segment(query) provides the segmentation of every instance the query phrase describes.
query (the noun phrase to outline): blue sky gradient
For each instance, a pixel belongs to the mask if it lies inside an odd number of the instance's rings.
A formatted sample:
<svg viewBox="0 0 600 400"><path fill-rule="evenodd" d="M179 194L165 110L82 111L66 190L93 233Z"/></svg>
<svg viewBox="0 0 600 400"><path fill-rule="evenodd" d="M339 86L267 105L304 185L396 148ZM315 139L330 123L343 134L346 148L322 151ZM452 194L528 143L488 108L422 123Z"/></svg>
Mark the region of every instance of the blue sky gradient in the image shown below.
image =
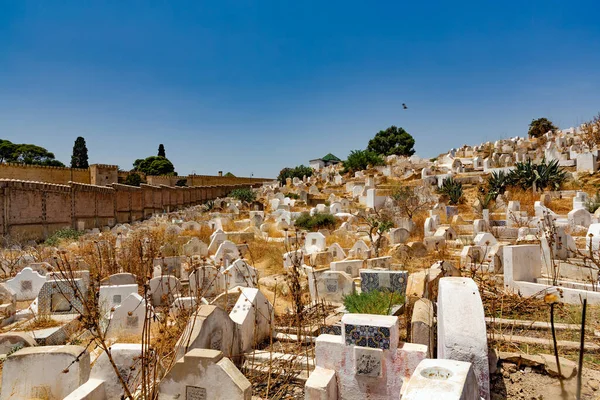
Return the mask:
<svg viewBox="0 0 600 400"><path fill-rule="evenodd" d="M86 137L91 163L117 164L127 170L135 159L155 155L160 142L179 173L215 174L220 170L242 176L276 176L281 168L301 164L331 152L344 159L351 149L364 148L374 133L393 124L404 128L415 137L417 154L430 158L453 147L525 134L532 118L546 116L565 129L585 121L600 111L600 3L593 1L472 1L454 2L279 1L102 1L0 1L0 139L43 145L68 164L76 136Z"/></svg>

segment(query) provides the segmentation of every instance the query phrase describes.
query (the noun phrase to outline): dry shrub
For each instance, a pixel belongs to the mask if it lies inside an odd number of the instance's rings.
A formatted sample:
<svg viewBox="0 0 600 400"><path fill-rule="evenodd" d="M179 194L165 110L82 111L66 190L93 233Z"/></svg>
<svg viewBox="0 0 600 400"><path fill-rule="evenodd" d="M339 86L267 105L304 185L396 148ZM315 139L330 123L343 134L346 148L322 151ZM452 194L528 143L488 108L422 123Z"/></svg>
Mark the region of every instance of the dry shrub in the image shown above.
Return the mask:
<svg viewBox="0 0 600 400"><path fill-rule="evenodd" d="M572 210L572 204L573 206L572 198L557 198L551 200L549 205L548 206L550 209L558 214L566 214Z"/></svg>
<svg viewBox="0 0 600 400"><path fill-rule="evenodd" d="M212 233L212 231L208 225L202 224L201 223L200 230L186 230L181 233L181 235L193 237L196 237L207 244L211 243L210 242L210 237Z"/></svg>
<svg viewBox="0 0 600 400"><path fill-rule="evenodd" d="M224 232L233 232L237 231L237 228L233 221L233 220L228 219L224 219L224 223L223 221L222 226Z"/></svg>
<svg viewBox="0 0 600 400"><path fill-rule="evenodd" d="M520 211L527 211L528 215L532 216L535 215L534 202L539 201L540 195L539 193L535 193L531 190L527 191L513 187L509 188L510 196L509 201L520 201Z"/></svg>
<svg viewBox="0 0 600 400"><path fill-rule="evenodd" d="M426 211L413 215L412 220L415 224L415 228L411 234L409 241L422 241L424 237L424 224L426 219L429 215Z"/></svg>
<svg viewBox="0 0 600 400"><path fill-rule="evenodd" d="M330 235L326 237L326 242L327 246L329 246L335 243L339 244L342 248L347 249L352 248L355 242L355 240L350 234L346 235L342 234L330 234Z"/></svg>
<svg viewBox="0 0 600 400"><path fill-rule="evenodd" d="M268 233L269 237L274 238L281 238L285 237L284 232L278 229L277 228L275 223L270 223L269 226Z"/></svg>
<svg viewBox="0 0 600 400"><path fill-rule="evenodd" d="M285 245L281 242L269 241L257 238L255 240L248 242L249 250L248 257L253 266L263 271L263 276L279 273L283 273L283 253L285 253Z"/></svg>

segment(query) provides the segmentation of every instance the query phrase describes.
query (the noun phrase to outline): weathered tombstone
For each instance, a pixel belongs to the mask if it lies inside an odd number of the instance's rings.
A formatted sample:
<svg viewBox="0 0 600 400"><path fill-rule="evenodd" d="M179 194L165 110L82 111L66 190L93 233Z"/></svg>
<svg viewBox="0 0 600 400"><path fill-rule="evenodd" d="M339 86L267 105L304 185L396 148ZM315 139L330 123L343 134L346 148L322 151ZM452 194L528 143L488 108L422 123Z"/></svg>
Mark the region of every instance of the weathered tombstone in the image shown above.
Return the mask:
<svg viewBox="0 0 600 400"><path fill-rule="evenodd" d="M126 337L128 336L141 337L146 313L146 302L138 293L133 293L126 297L119 306L116 306L110 314L110 318L108 324L107 337Z"/></svg>
<svg viewBox="0 0 600 400"><path fill-rule="evenodd" d="M238 299L229 316L233 322L237 325L237 329L241 351L246 352L252 350L258 344L268 338L273 327L273 308L268 300L258 289L252 288L242 288Z"/></svg>
<svg viewBox="0 0 600 400"><path fill-rule="evenodd" d="M11 399L62 399L88 380L90 372L90 355L83 346L44 346L42 347L30 347L22 349L8 356L3 365L2 384L0 399L4 400Z"/></svg>
<svg viewBox="0 0 600 400"><path fill-rule="evenodd" d="M108 286L104 285L99 287L99 295L98 304L101 310L102 315L103 314L115 307L121 304L130 294L134 293L138 293L138 284L131 284L129 285L122 285Z"/></svg>
<svg viewBox="0 0 600 400"><path fill-rule="evenodd" d="M36 346L37 344L34 338L30 334L26 332L21 332L13 331L0 334L0 354L5 354L13 353L21 348L30 347Z"/></svg>
<svg viewBox="0 0 600 400"><path fill-rule="evenodd" d="M433 304L431 301L425 298L420 298L414 303L412 316L411 319L411 342L413 343L425 345L427 346L427 354L428 358L433 357L433 350L435 346L435 316Z"/></svg>
<svg viewBox="0 0 600 400"><path fill-rule="evenodd" d="M323 300L333 303L342 303L344 296L351 294L355 292L355 284L351 276L345 272L339 271L326 271L317 278L317 289L316 293L318 298L313 298L314 301Z"/></svg>
<svg viewBox="0 0 600 400"><path fill-rule="evenodd" d="M152 306L162 306L171 304L181 291L181 283L177 278L171 275L164 275L152 278L149 282L149 291L151 296Z"/></svg>
<svg viewBox="0 0 600 400"><path fill-rule="evenodd" d="M360 271L361 283L361 290L366 293L375 290L396 292L405 295L406 291L408 272L406 271L385 271L364 269Z"/></svg>
<svg viewBox="0 0 600 400"><path fill-rule="evenodd" d="M410 232L406 229L402 228L393 228L395 229L391 229L389 234L390 236L390 243L393 245L397 244L401 244L407 242L410 236Z"/></svg>
<svg viewBox="0 0 600 400"><path fill-rule="evenodd" d="M237 246L232 242L228 240L224 240L219 246L214 256L214 260L218 263L228 267L231 262L236 259L240 258L241 254Z"/></svg>
<svg viewBox="0 0 600 400"><path fill-rule="evenodd" d="M389 270L391 267L392 261L392 257L390 256L383 256L385 257L370 258L366 260L366 268L369 269L382 269Z"/></svg>
<svg viewBox="0 0 600 400"><path fill-rule="evenodd" d="M568 213L568 218L569 224L573 227L578 226L582 226L586 228L590 227L591 221L591 213L583 208L573 210Z"/></svg>
<svg viewBox="0 0 600 400"><path fill-rule="evenodd" d="M34 271L29 267L27 267L22 270L13 278L8 280L5 284L15 292L17 301L31 300L35 299L46 281L46 276L42 275Z"/></svg>
<svg viewBox="0 0 600 400"><path fill-rule="evenodd" d="M535 282L537 278L541 277L542 273L542 258L540 254L540 245L516 245L514 246L504 246L503 251L504 285L511 288L515 288L515 282L521 281L528 282Z"/></svg>
<svg viewBox="0 0 600 400"><path fill-rule="evenodd" d="M136 284L137 280L135 275L130 273L118 273L109 276L101 281L101 285L111 286L124 285Z"/></svg>
<svg viewBox="0 0 600 400"><path fill-rule="evenodd" d="M180 358L161 381L159 387L158 400L173 400L177 399L194 400L226 399L231 400L250 400L252 391L251 384L246 378L236 367L229 358L224 357L221 351L206 349L193 349Z"/></svg>
<svg viewBox="0 0 600 400"><path fill-rule="evenodd" d="M479 395L485 399L490 399L490 384L486 324L483 306L476 283L471 278L442 278L439 283L439 288L437 302L438 306L437 345L437 354L438 358L472 362L479 386Z"/></svg>
<svg viewBox="0 0 600 400"><path fill-rule="evenodd" d="M85 295L86 291L83 279L78 278L71 280L52 280L46 281L40 290L37 299L37 303L38 315L63 314L83 314L84 310L81 294Z"/></svg>
<svg viewBox="0 0 600 400"><path fill-rule="evenodd" d="M323 251L326 249L326 240L325 236L321 233L317 232L311 232L305 235L305 244L304 249L306 254L310 254Z"/></svg>
<svg viewBox="0 0 600 400"><path fill-rule="evenodd" d="M433 359L424 359L417 367L407 383L402 396L402 400L433 399L456 400L480 400L479 390L472 364L467 362L453 360Z"/></svg>
<svg viewBox="0 0 600 400"><path fill-rule="evenodd" d="M330 269L333 271L341 271L345 272L354 278L359 276L359 270L363 268L364 264L364 260L345 260L343 261L332 262L330 265Z"/></svg>
<svg viewBox="0 0 600 400"><path fill-rule="evenodd" d="M328 250L332 255L333 259L336 261L340 261L345 259L346 258L346 254L342 247L337 243L333 243L333 244L329 246Z"/></svg>
<svg viewBox="0 0 600 400"><path fill-rule="evenodd" d="M121 377L126 384L130 392L134 393L141 382L141 367L142 361L141 357L142 349L142 344L132 343L115 343L110 346L111 357L117 368ZM107 354L104 351L96 360L91 370L90 379L97 379L105 382L105 389L106 399L121 399L125 392L123 386L116 375L115 370L110 361Z"/></svg>
<svg viewBox="0 0 600 400"><path fill-rule="evenodd" d="M258 272L255 268L251 266L243 259L239 259L234 262L223 272L225 284L224 290L228 290L233 287L237 286L248 287L255 287L258 282Z"/></svg>
<svg viewBox="0 0 600 400"><path fill-rule="evenodd" d="M183 251L184 255L189 256L199 255L200 256L208 256L208 247L206 244L196 237L191 238L183 247Z"/></svg>
<svg viewBox="0 0 600 400"><path fill-rule="evenodd" d="M366 245L364 241L360 240L358 240L353 246L349 252L349 257L351 258L364 260L369 258L370 256L370 250L368 246Z"/></svg>
<svg viewBox="0 0 600 400"><path fill-rule="evenodd" d="M416 367L426 357L426 346L406 342L398 347L398 326L397 317L360 314L345 314L342 318L341 336L325 334L320 335L316 340L315 355L315 369L307 381L305 387L305 399L313 400L330 399L398 399L403 385L410 377Z"/></svg>
<svg viewBox="0 0 600 400"><path fill-rule="evenodd" d="M214 305L201 305L196 313L191 316L185 329L186 332L190 332L189 336L185 335L181 337L176 344L177 354L177 358L181 358L186 353L194 349L209 349L222 351L228 357L235 357L234 361L239 358L239 340L236 334L236 325L223 309Z"/></svg>
<svg viewBox="0 0 600 400"><path fill-rule="evenodd" d="M223 288L223 279L221 274L217 268L210 266L204 266L196 269L189 275L189 285L192 296L199 297L204 297L213 296L219 293Z"/></svg>

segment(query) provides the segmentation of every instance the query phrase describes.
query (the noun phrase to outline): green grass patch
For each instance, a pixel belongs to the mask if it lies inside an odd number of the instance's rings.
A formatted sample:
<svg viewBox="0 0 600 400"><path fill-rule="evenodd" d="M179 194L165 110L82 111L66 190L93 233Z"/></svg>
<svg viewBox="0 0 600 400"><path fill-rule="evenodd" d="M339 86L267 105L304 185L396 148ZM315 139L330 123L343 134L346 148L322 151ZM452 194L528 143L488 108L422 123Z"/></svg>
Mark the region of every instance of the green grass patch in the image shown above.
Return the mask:
<svg viewBox="0 0 600 400"><path fill-rule="evenodd" d="M346 309L350 313L375 314L378 315L389 315L393 307L393 306L405 303L405 296L396 292L392 292L374 290L367 293L354 293L343 297L343 303Z"/></svg>

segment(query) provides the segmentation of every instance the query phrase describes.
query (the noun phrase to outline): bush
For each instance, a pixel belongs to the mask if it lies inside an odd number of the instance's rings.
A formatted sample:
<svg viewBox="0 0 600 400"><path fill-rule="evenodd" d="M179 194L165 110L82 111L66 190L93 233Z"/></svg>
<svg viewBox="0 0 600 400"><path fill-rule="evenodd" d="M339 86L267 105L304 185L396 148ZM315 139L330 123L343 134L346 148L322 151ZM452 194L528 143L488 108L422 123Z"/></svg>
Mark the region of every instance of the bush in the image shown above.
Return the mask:
<svg viewBox="0 0 600 400"><path fill-rule="evenodd" d="M385 165L385 162L383 158L374 152L366 150L353 150L349 155L346 161L343 162L344 168L344 173L352 173L368 169L370 167Z"/></svg>
<svg viewBox="0 0 600 400"><path fill-rule="evenodd" d="M166 175L176 176L175 170L173 165L167 158L159 156L152 156L145 159L137 159L133 164L135 171L139 171L151 176Z"/></svg>
<svg viewBox="0 0 600 400"><path fill-rule="evenodd" d="M256 200L256 194L252 189L248 188L242 188L238 189L235 189L229 193L229 197L235 198L235 199L249 203L250 203Z"/></svg>
<svg viewBox="0 0 600 400"><path fill-rule="evenodd" d="M355 293L342 297L344 306L349 313L359 313L381 315L389 315L394 305L405 303L405 298L402 294L395 292L373 290L369 292Z"/></svg>
<svg viewBox="0 0 600 400"><path fill-rule="evenodd" d="M143 184L143 181L140 175L136 173L130 173L126 178L124 183L127 185L139 187L142 182Z"/></svg>
<svg viewBox="0 0 600 400"><path fill-rule="evenodd" d="M331 214L326 213L320 214L316 214L312 216L307 212L303 212L295 221L295 226L301 228L308 230L331 229L335 227L337 219Z"/></svg>
<svg viewBox="0 0 600 400"><path fill-rule="evenodd" d="M83 232L78 231L71 228L64 228L66 229L61 229L57 231L52 235L46 239L45 244L49 246L57 246L62 240L66 240L70 239L72 240L76 240L83 235Z"/></svg>
<svg viewBox="0 0 600 400"><path fill-rule="evenodd" d="M374 138L369 141L367 150L385 156L393 155L404 156L412 156L415 152L413 148L415 143L414 138L407 132L403 128L399 128L395 126L391 126L385 130L379 131Z"/></svg>
<svg viewBox="0 0 600 400"><path fill-rule="evenodd" d="M530 138L531 137L537 138L542 136L548 132L558 129L551 121L546 118L533 119L529 126L528 134Z"/></svg>
<svg viewBox="0 0 600 400"><path fill-rule="evenodd" d="M448 197L450 204L456 205L460 203L462 199L463 193L462 183L456 181L451 177L444 180L442 186L438 190L439 193Z"/></svg>
<svg viewBox="0 0 600 400"><path fill-rule="evenodd" d="M278 176L277 180L282 184L286 184L286 179L288 178L292 179L295 177L301 179L303 179L304 176L309 177L313 175L313 169L309 167L303 166L305 165L301 165L293 168L285 168L281 170Z"/></svg>

